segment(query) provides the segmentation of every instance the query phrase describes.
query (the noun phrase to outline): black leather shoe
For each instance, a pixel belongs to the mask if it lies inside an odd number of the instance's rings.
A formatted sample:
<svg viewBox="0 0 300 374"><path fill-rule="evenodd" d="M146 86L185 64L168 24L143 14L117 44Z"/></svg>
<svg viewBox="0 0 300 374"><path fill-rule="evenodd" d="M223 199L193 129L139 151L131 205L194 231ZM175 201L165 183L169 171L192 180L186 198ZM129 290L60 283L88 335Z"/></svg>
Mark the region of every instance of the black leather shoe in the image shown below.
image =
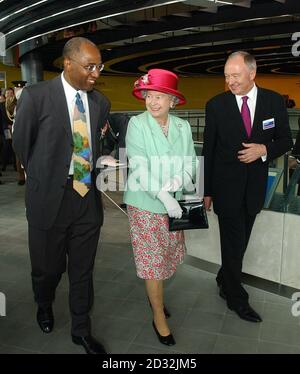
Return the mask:
<svg viewBox="0 0 300 374"><path fill-rule="evenodd" d="M245 305L247 306L230 307L228 308L236 312L239 317L247 321L254 322L262 322L262 318L259 315L259 314L254 311L250 306L251 305Z"/></svg>
<svg viewBox="0 0 300 374"><path fill-rule="evenodd" d="M74 344L83 346L87 354L107 354L106 350L105 349L101 343L100 343L90 335L84 337L72 335L72 340Z"/></svg>
<svg viewBox="0 0 300 374"><path fill-rule="evenodd" d="M171 317L171 315L167 308L164 306L163 310L165 315L166 320L167 319ZM150 301L148 297L148 301L151 308L152 310L152 306Z"/></svg>
<svg viewBox="0 0 300 374"><path fill-rule="evenodd" d="M167 335L169 336L164 336L160 335L160 334L157 329L155 325L154 321L152 321L152 325L155 332L160 342L161 343L168 346L172 346L176 344L176 343L172 334Z"/></svg>
<svg viewBox="0 0 300 374"><path fill-rule="evenodd" d="M39 307L37 313L37 321L39 325L39 326L44 333L48 333L52 332L54 324L54 318L53 314L52 307L46 308L48 309L43 309Z"/></svg>

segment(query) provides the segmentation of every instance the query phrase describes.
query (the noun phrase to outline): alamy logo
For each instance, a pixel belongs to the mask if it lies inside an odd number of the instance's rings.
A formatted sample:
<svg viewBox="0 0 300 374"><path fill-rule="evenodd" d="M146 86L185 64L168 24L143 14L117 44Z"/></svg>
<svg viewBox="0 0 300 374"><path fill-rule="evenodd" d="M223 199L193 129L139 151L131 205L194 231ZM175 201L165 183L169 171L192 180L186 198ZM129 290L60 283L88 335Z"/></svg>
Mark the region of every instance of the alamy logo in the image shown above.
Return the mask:
<svg viewBox="0 0 300 374"><path fill-rule="evenodd" d="M0 32L0 56L5 56L6 54L6 39L4 34Z"/></svg>
<svg viewBox="0 0 300 374"><path fill-rule="evenodd" d="M296 301L295 302L292 306L291 311L293 316L295 317L299 317L300 315L300 292L294 292L292 296L292 301Z"/></svg>
<svg viewBox="0 0 300 374"><path fill-rule="evenodd" d="M6 298L4 293L0 292L0 317L6 316Z"/></svg>
<svg viewBox="0 0 300 374"><path fill-rule="evenodd" d="M292 55L295 57L299 57L300 55L300 32L296 32L292 34L292 41L296 41L297 42L292 45Z"/></svg>

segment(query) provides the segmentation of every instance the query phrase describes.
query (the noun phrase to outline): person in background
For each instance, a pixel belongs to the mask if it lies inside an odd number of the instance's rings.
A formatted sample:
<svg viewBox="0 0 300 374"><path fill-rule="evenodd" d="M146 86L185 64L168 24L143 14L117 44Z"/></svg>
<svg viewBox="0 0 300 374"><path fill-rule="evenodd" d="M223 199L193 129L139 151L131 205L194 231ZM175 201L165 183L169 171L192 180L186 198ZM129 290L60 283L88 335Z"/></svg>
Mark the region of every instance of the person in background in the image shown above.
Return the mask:
<svg viewBox="0 0 300 374"><path fill-rule="evenodd" d="M286 107L286 108L290 108L290 109L295 107L296 105L295 101L292 98L291 100L288 94L284 94L286 95L282 95L284 99Z"/></svg>
<svg viewBox="0 0 300 374"><path fill-rule="evenodd" d="M0 113L2 125L3 134L4 134L3 138L2 161L3 162L2 167L2 171L6 171L7 166L11 163L16 171L15 154L12 147L12 128L14 117L14 112L17 102L15 97L13 88L7 88L5 91L5 95L6 99L5 102L0 103Z"/></svg>
<svg viewBox="0 0 300 374"><path fill-rule="evenodd" d="M126 114L120 113L110 113L108 117L107 126L108 126L105 132L105 136L104 140L103 151L102 153L105 155L109 155L113 151L115 150L115 158L118 159L119 157L119 150L125 148L125 141L129 118Z"/></svg>
<svg viewBox="0 0 300 374"><path fill-rule="evenodd" d="M196 158L190 125L187 121L170 114L169 110L186 102L184 96L177 89L178 77L170 71L159 69L152 69L136 82L132 94L137 98L145 101L146 111L130 119L126 137L126 148L129 161L129 174L124 196L124 201L127 205L130 227L130 234L138 278L144 279L147 293L153 313L152 326L159 340L163 344L170 346L176 344L166 320L171 315L164 306L163 297L163 281L171 277L175 272L178 264L182 263L185 251L184 231L169 232L169 224L168 217L180 218L183 212L177 200L182 196L182 189L192 183L196 168Z"/></svg>
<svg viewBox="0 0 300 374"><path fill-rule="evenodd" d="M1 163L3 166L3 156L2 152L4 144L4 132L2 122L3 121L2 114L2 110L0 109L0 153ZM6 99L4 93L3 95L0 89L0 107L1 109L1 105L3 102L4 104ZM0 172L0 178L2 175L1 170ZM0 185L3 184L1 180L0 181Z"/></svg>
<svg viewBox="0 0 300 374"><path fill-rule="evenodd" d="M225 79L229 88L227 92L220 94L209 100L206 106L206 112L203 153L204 157L204 197L206 209L210 209L212 203L219 222L222 264L216 279L219 290L220 296L226 300L229 308L235 311L240 318L252 322L258 322L262 320L258 313L252 309L249 303L249 295L241 283L243 257L245 253L256 216L263 207L266 190L268 174L268 163L291 149L292 141L287 111L282 96L273 91L257 87L255 83L256 69L256 62L254 57L245 51L239 51L231 54L227 59L224 70Z"/></svg>
<svg viewBox="0 0 300 374"><path fill-rule="evenodd" d="M129 119L127 115L123 113L110 113L106 124L103 130L102 149L103 158L103 162L108 165L111 163L118 168L120 156L122 158L121 163L126 161L125 140ZM128 169L126 168L122 168L122 180L121 184L123 187L127 179ZM119 205L122 209L126 209L126 204L122 203Z"/></svg>
<svg viewBox="0 0 300 374"><path fill-rule="evenodd" d="M93 268L103 217L101 194L96 187L96 163L100 155L100 145L101 129L106 122L110 107L108 99L93 88L104 67L98 47L87 38L75 37L66 42L63 51L64 70L61 75L53 79L33 85L24 88L18 104L13 136L13 146L27 175L25 200L29 234L29 246L32 270L32 281L34 296L38 306L36 318L39 326L44 333L51 333L54 326L54 316L52 307L55 297L55 291L63 273L68 269L69 283L69 302L72 320L71 329L72 342L82 346L88 354L106 354L105 347L91 335L91 322L89 314L93 304Z"/></svg>

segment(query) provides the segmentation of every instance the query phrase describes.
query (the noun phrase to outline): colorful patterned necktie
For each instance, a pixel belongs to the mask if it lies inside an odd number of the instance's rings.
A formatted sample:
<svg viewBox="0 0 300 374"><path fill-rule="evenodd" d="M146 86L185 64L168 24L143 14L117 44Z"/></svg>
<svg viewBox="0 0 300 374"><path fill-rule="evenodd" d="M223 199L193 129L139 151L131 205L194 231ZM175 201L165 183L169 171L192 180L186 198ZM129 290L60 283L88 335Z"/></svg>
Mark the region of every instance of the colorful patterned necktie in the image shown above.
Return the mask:
<svg viewBox="0 0 300 374"><path fill-rule="evenodd" d="M91 184L91 166L90 162L91 158L91 150L89 145L89 141L87 127L85 110L79 93L77 91L76 98L76 102L74 107L73 124L73 140L74 144L73 155L74 172L73 179L73 188L83 197L89 191Z"/></svg>
<svg viewBox="0 0 300 374"><path fill-rule="evenodd" d="M247 104L248 96L243 96L242 99L243 101L241 109L241 114L244 124L248 137L249 138L251 134L252 127L251 126L251 119L250 112L249 108Z"/></svg>

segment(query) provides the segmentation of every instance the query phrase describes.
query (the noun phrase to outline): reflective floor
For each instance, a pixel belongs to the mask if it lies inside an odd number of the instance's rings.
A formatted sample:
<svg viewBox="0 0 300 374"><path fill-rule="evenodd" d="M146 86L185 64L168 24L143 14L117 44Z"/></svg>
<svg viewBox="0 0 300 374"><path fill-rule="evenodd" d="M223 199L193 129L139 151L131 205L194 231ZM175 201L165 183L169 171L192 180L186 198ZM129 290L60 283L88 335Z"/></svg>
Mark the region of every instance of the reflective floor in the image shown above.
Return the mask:
<svg viewBox="0 0 300 374"><path fill-rule="evenodd" d="M300 353L300 318L292 316L291 310L292 302L288 299L248 286L251 305L262 315L263 323L256 324L240 320L234 313L228 310L223 300L218 296L214 275L185 264L180 266L175 276L165 283L165 302L172 315L169 321L171 330L177 343L174 347L167 347L159 343L151 324L152 320L150 308L146 300L143 282L136 277L129 239L127 217L105 198L105 222L101 235L94 271L95 300L92 315L93 335L99 339L110 353L250 353ZM70 337L70 320L68 304L68 283L66 275L62 280L57 291L55 303L53 307L55 315L55 328L51 334L43 334L35 321L36 311L31 289L29 256L27 246L27 226L23 199L25 187L17 185L15 171L9 170L0 179L5 183L0 186L0 291L6 295L6 316L0 317L0 353L70 353L79 354L84 353L82 348L72 344Z"/></svg>

